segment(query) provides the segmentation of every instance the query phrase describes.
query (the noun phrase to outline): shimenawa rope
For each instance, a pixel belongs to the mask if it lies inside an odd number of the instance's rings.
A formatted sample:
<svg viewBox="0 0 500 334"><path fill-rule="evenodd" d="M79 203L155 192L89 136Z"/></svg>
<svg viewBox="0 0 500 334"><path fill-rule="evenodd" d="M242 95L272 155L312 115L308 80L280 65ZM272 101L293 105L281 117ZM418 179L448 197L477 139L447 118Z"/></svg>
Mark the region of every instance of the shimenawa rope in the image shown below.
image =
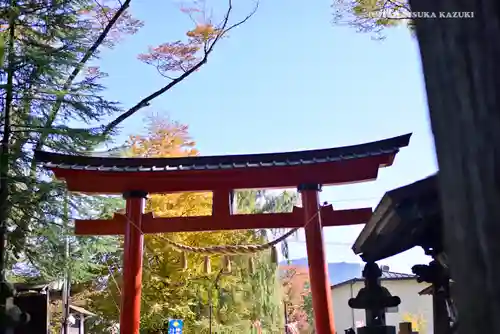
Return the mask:
<svg viewBox="0 0 500 334"><path fill-rule="evenodd" d="M227 245L204 247L194 247L181 244L163 236L160 237L170 246L175 249L185 252L206 255L244 255L257 253L271 248L283 241L296 232L301 228L305 228L319 213L318 210L306 223L303 227L295 228L286 233L280 237L270 242L260 245ZM139 231L143 233L141 229L130 219L125 215L124 215L127 221Z"/></svg>

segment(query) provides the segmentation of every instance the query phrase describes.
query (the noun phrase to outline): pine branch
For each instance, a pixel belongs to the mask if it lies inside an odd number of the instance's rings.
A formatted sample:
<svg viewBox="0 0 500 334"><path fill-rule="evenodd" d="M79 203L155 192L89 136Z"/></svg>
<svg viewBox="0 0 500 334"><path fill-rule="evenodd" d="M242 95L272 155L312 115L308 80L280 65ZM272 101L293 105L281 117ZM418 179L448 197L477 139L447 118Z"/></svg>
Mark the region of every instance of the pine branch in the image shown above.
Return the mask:
<svg viewBox="0 0 500 334"><path fill-rule="evenodd" d="M131 0L126 0L116 12L110 20L102 32L90 48L89 48L73 71L69 76L63 86L62 91L68 91L73 82L85 65L95 53L105 40L111 30L121 16L128 8L130 6ZM64 101L64 96L59 96L56 101L45 125L45 128L51 128ZM35 146L35 150L40 150L42 147L49 134L43 132ZM36 166L36 162L34 159L33 162L32 167Z"/></svg>

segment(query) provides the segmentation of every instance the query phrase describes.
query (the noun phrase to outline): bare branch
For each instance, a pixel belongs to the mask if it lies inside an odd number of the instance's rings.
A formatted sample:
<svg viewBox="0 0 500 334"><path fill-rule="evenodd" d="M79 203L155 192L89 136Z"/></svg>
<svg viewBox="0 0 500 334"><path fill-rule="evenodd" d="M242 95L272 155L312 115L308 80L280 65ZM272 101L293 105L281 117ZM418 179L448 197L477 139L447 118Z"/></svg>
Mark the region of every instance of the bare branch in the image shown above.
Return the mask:
<svg viewBox="0 0 500 334"><path fill-rule="evenodd" d="M234 24L228 28L223 31L221 35L225 35L230 31L239 26L245 23L255 14L259 7L259 4L258 0L255 4L255 6L251 12L242 20ZM231 1L230 2L231 4ZM227 21L226 22L227 24Z"/></svg>
<svg viewBox="0 0 500 334"><path fill-rule="evenodd" d="M120 115L115 119L106 125L103 129L103 135L106 136L114 130L119 125L128 118L143 108L149 106L152 101L174 87L200 68L206 63L216 44L230 31L248 21L256 12L258 8L258 1L252 11L243 19L228 27L229 19L233 8L232 4L232 0L228 0L229 5L223 20L218 28L219 31L214 39L206 42L209 46L204 50L204 54L201 60L200 60L193 66L185 70L183 74L173 80L165 86L144 98L135 105Z"/></svg>

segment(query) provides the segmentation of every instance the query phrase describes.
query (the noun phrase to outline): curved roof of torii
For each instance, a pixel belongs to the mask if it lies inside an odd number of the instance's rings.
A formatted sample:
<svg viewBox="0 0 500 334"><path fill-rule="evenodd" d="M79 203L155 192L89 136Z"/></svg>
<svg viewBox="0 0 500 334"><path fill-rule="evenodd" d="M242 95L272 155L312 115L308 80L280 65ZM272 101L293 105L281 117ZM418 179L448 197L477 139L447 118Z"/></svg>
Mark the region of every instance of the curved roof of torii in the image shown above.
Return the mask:
<svg viewBox="0 0 500 334"><path fill-rule="evenodd" d="M100 157L84 155L68 155L42 151L35 151L35 158L44 167L52 170L58 178L66 179L69 190L85 192L103 192L104 186L96 186L97 182L108 182L106 193L119 193L127 190L143 190L151 192L191 191L214 190L218 187L228 189L286 187L293 187L303 183L333 184L366 180L376 178L378 168L391 165L400 148L405 147L409 144L411 134L406 134L397 137L356 145L326 149L276 153L211 156L202 156L171 158L130 158ZM148 189L139 189L140 183L154 178L156 185L149 184ZM94 185L86 184L91 179L83 180L91 177ZM168 184L158 185L160 179ZM115 185L110 185L111 178ZM186 182L191 185L181 185ZM135 176L136 182L131 181Z"/></svg>

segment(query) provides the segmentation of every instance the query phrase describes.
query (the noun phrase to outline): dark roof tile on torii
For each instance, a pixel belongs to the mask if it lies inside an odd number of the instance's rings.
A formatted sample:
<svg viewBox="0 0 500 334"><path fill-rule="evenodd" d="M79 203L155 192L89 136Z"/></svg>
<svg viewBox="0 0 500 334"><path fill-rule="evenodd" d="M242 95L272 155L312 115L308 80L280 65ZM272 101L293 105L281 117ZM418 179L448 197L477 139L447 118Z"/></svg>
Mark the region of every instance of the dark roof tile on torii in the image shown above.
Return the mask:
<svg viewBox="0 0 500 334"><path fill-rule="evenodd" d="M237 168L265 167L280 166L289 166L336 161L360 158L398 152L400 148L408 145L411 134L363 144L326 149L274 153L208 156L202 156L167 158L127 158L103 157L84 155L68 155L42 151L36 151L35 158L46 167L66 169L127 172L147 172L152 171L156 172L173 171L203 170Z"/></svg>
<svg viewBox="0 0 500 334"><path fill-rule="evenodd" d="M103 157L84 155L70 155L41 151L35 151L35 158L42 166L55 172L56 177L66 179L69 188L75 188L74 191L91 192L102 192L95 187L87 186L70 187L70 178L94 177L97 182L99 177L114 176L114 182L117 182L117 174L127 174L128 178L134 175L141 178L148 177L158 178L159 174L166 178L176 176L175 182L180 183L178 177L190 175L192 184L194 175L200 178L215 177L214 181L199 189L193 186L173 186L165 192L176 191L215 190L215 179L222 181L221 177L229 178L233 177L234 182L226 183L220 187L236 189L243 187L276 187L297 186L292 182L314 182L313 178L304 176L305 172L322 174L318 167L331 166L358 160L377 162L377 168L391 165L400 148L408 146L411 134L406 134L397 137L356 145L324 149L277 153L185 157L169 158L127 158ZM275 173L276 182L258 181L253 183L249 181L235 181L236 178L262 178L272 169ZM339 178L319 177L317 183L332 184L343 181ZM359 173L345 182L367 179ZM290 173L290 184L284 180L283 172ZM114 186L110 191L115 193L120 187ZM362 169L351 164L348 168ZM129 181L124 187L132 187ZM158 192L155 186L151 192Z"/></svg>

